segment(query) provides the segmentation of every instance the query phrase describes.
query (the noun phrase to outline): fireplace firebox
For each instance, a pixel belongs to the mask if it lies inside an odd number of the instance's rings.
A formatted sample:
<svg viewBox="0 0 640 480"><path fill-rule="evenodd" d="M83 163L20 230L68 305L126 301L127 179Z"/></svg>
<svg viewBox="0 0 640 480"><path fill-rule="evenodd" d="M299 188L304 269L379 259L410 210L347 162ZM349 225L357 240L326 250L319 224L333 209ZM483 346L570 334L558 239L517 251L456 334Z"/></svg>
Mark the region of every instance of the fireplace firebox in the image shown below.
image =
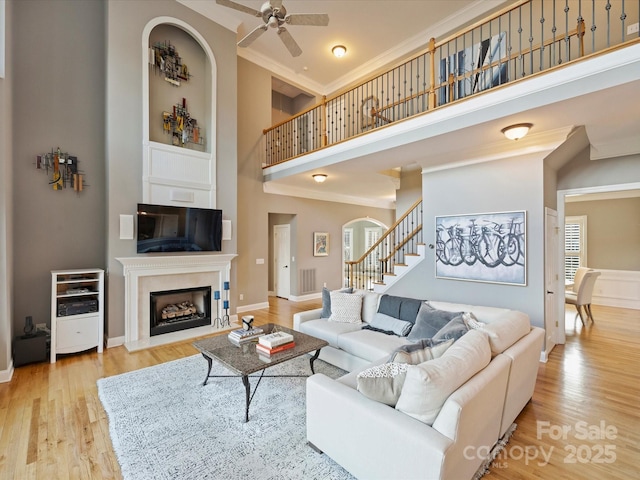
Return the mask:
<svg viewBox="0 0 640 480"><path fill-rule="evenodd" d="M211 286L200 287L156 292L150 292L150 337L163 334L202 326L211 325Z"/></svg>

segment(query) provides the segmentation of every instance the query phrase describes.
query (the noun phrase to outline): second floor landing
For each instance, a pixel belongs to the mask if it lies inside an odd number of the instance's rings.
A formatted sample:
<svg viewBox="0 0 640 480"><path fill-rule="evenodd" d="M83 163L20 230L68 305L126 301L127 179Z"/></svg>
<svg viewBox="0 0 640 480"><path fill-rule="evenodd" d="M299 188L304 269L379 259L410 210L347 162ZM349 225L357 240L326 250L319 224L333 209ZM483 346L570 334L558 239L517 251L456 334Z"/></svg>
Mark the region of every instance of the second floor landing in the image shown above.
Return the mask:
<svg viewBox="0 0 640 480"><path fill-rule="evenodd" d="M590 145L591 161L640 153L640 40L622 47L614 48L566 65L497 87L447 106L395 123L263 169L264 191L270 193L395 209L396 172L403 167L421 168L423 172L459 167L475 163L533 154L549 159L552 168L557 169L572 158L567 155L548 155L569 140L575 144L569 150L574 153ZM500 131L505 127L520 123L534 124L528 135L517 141L507 140ZM316 172L329 176L323 184L315 183L311 177Z"/></svg>

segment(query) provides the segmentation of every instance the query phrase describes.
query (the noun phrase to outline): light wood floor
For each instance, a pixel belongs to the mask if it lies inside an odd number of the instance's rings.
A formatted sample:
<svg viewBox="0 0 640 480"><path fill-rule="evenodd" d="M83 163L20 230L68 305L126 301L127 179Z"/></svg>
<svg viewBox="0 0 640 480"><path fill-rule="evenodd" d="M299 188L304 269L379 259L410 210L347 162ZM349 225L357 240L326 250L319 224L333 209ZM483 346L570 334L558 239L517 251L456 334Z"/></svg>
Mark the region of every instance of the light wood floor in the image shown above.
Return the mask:
<svg viewBox="0 0 640 480"><path fill-rule="evenodd" d="M637 479L640 462L640 315L638 311L594 306L593 311L597 323L586 328L574 323L572 313L567 314L567 344L554 349L547 364L541 364L534 398L517 419L518 427L503 454L494 463L486 479ZM40 363L17 368L11 382L0 385L0 479L80 479L121 478L119 467L111 446L107 419L97 395L96 379L165 362L197 353L188 341L129 354L123 347L109 349L100 355L94 352L60 357L56 364ZM270 308L253 312L257 324L272 322L290 326L292 313L320 306L320 300L296 303L270 298ZM580 437L586 428L590 434L586 440ZM570 427L564 438L556 433ZM544 458L551 450L550 461Z"/></svg>

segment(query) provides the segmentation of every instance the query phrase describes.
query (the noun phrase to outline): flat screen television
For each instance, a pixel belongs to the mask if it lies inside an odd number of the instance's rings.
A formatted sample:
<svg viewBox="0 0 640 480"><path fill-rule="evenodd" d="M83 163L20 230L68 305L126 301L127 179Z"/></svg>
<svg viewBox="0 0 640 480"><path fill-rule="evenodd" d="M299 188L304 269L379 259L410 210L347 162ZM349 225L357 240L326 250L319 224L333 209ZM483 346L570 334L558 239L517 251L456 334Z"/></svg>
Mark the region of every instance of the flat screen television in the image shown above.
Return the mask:
<svg viewBox="0 0 640 480"><path fill-rule="evenodd" d="M194 252L203 251L222 251L222 210L201 208L171 206L144 204L138 204L137 215L137 253L175 252L184 251Z"/></svg>

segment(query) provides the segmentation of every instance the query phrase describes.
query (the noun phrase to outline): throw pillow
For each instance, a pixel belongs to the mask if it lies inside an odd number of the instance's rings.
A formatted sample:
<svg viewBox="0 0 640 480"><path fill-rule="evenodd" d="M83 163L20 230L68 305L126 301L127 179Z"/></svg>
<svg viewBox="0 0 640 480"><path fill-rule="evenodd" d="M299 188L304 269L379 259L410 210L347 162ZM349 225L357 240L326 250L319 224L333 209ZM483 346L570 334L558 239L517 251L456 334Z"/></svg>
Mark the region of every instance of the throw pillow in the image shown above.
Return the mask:
<svg viewBox="0 0 640 480"><path fill-rule="evenodd" d="M442 310L438 310L430 306L428 302L423 302L418 312L414 326L408 336L407 339L413 342L426 338L431 338L450 321L454 318L462 314L462 312L453 312Z"/></svg>
<svg viewBox="0 0 640 480"><path fill-rule="evenodd" d="M403 321L378 312L374 316L370 324L370 326L376 329L393 332L395 335L402 336L406 336L411 331L413 324L410 322Z"/></svg>
<svg viewBox="0 0 640 480"><path fill-rule="evenodd" d="M470 329L481 329L487 325L488 324L478 321L474 314L471 312L465 312L463 315L463 319L465 323L468 327Z"/></svg>
<svg viewBox="0 0 640 480"><path fill-rule="evenodd" d="M465 322L462 314L461 314L454 318L450 321L432 337L433 342L452 339L457 340L469 331L469 328Z"/></svg>
<svg viewBox="0 0 640 480"><path fill-rule="evenodd" d="M324 318L328 319L331 315L331 305L330 290L323 286L322 293L322 310L320 318ZM337 291L345 293L353 293L353 288L351 287L342 289Z"/></svg>
<svg viewBox="0 0 640 480"><path fill-rule="evenodd" d="M481 331L473 330L456 342L439 358L416 365L408 365L405 380L395 408L429 425L433 424L446 400L449 396L478 372L487 366L491 359L491 352L487 335Z"/></svg>
<svg viewBox="0 0 640 480"><path fill-rule="evenodd" d="M383 294L380 299L378 308L378 312L404 321L415 322L417 314L421 306L422 302L421 300L404 297L401 297Z"/></svg>
<svg viewBox="0 0 640 480"><path fill-rule="evenodd" d="M345 323L361 323L362 295L333 291L330 293L331 301L331 315L327 321Z"/></svg>
<svg viewBox="0 0 640 480"><path fill-rule="evenodd" d="M370 399L386 404L393 407L396 403L401 393L405 378L408 365L397 363L389 363L368 368L357 375L357 390Z"/></svg>
<svg viewBox="0 0 640 480"><path fill-rule="evenodd" d="M389 362L404 363L412 365L416 365L432 359L439 358L454 342L453 338L436 344L432 339L423 339L416 343L401 346L394 351L389 358Z"/></svg>

